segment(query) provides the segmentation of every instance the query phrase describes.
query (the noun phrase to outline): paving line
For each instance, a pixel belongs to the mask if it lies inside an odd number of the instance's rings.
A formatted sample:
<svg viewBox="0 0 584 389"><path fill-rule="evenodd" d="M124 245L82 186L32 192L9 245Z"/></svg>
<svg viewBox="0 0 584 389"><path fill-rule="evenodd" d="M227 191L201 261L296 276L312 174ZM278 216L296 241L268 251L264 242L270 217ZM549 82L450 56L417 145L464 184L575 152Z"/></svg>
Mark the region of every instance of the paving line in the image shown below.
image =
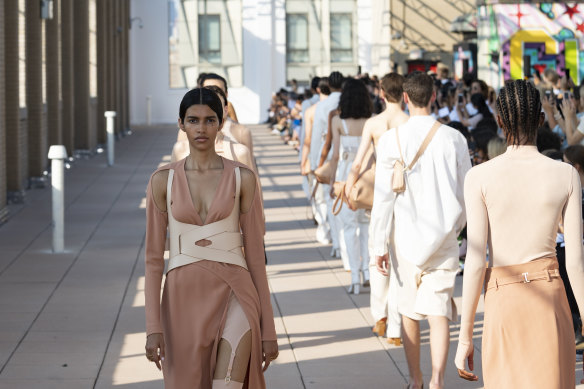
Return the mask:
<svg viewBox="0 0 584 389"><path fill-rule="evenodd" d="M330 263L326 256L322 254L321 250L316 249L316 250L321 258L327 265L330 271L338 281L339 285L342 286L346 294L348 294L351 301L365 322L367 322L367 319L361 311L360 307L345 289L342 281L338 275L338 271L335 271L335 267ZM380 337L376 337L380 345L392 362L393 364L404 380L404 383L407 383L407 378L399 367L396 361L383 343L383 339ZM289 193L276 190L278 192L287 195L283 200L292 214L294 215L292 204L290 204L288 200L292 198ZM308 229L304 227L299 219L295 218L295 220L301 228L305 231L306 235L316 243L313 234L309 233ZM294 356L297 367L300 373L300 369L293 346L287 331L286 331L286 335ZM280 186L274 181L277 176L268 178L272 185L272 186L276 187ZM284 328L286 329L282 314L278 305L278 309L280 312L280 316L284 324ZM275 294L273 295L277 305L278 303ZM302 382L305 386L303 378L301 373ZM302 190L301 186L299 185L299 190ZM307 205L307 210L311 208ZM262 158L261 154L259 158Z"/></svg>
<svg viewBox="0 0 584 389"><path fill-rule="evenodd" d="M154 146L155 142L152 142L150 146L139 163L136 166L134 170L109 207L97 224L79 251L76 256L63 275L57 283L36 316L28 327L23 335L19 340L7 359L0 369L0 376L22 343L29 333L31 329L38 319L55 293L78 260L93 237L105 219L106 219L126 188L128 187L129 183L136 173L138 169L142 167L142 164Z"/></svg>
<svg viewBox="0 0 584 389"><path fill-rule="evenodd" d="M124 290L123 296L121 300L111 333L104 351L102 360L95 378L92 388L95 389L97 384L108 353L109 349L117 327L121 313L122 312L129 288L129 287L132 282L137 266L139 260L141 256L145 243L146 234L144 234L140 247L138 251L129 277Z"/></svg>
<svg viewBox="0 0 584 389"><path fill-rule="evenodd" d="M45 227L35 236L34 236L26 246L0 271L0 277L18 260L43 233L52 226L52 221L47 223ZM96 179L89 181L86 187L73 199L65 206L65 211L69 209L73 205L84 195L95 182L96 180L101 178L105 173L107 169L103 169ZM14 217L26 207L24 205L19 211L11 216L11 218ZM4 225L6 225L10 222L9 222Z"/></svg>

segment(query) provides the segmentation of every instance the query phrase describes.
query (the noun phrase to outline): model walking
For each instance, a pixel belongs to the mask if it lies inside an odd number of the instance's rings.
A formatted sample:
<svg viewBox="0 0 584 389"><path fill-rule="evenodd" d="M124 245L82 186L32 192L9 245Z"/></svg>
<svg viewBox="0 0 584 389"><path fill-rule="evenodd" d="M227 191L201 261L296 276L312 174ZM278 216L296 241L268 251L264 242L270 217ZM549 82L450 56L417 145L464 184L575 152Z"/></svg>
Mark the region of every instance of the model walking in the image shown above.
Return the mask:
<svg viewBox="0 0 584 389"><path fill-rule="evenodd" d="M278 353L272 310L264 263L262 208L254 173L243 165L220 157L215 151L215 138L223 123L223 108L220 98L211 90L199 88L189 91L182 100L179 113L179 126L187 135L191 154L184 159L159 168L152 176L147 189L147 218L145 288L146 328L147 332L146 357L163 370L166 389L191 388L243 388L265 388L261 362L265 370ZM160 289L164 267L164 252L168 227L170 235L170 257L161 303Z"/></svg>
<svg viewBox="0 0 584 389"><path fill-rule="evenodd" d="M372 105L366 87L362 81L354 79L347 79L344 84L339 103L338 114L332 118L331 123L333 149L331 162L337 166L334 180L341 183L346 181L360 143L364 125L367 119L371 117L372 111ZM338 216L338 228L341 257L349 264L351 272L351 285L349 289L350 293L359 294L362 280L364 286L369 286L369 264L368 235L369 218L364 209L352 210L347 207L342 207Z"/></svg>
<svg viewBox="0 0 584 389"><path fill-rule="evenodd" d="M466 370L465 362L473 369L473 331L476 308L484 283L485 303L482 356L485 388L537 388L556 389L573 388L575 384L575 348L571 314L556 260L555 242L558 224L564 224L566 267L580 311L584 310L584 266L582 252L581 187L578 172L568 164L552 160L540 154L535 146L538 128L544 120L538 91L527 81L517 80L506 84L497 99L498 123L505 133L508 145L506 153L473 168L466 177L464 194L468 221L468 243L463 286L463 304L459 342L455 363L461 377L470 380L478 380L477 376ZM489 265L485 266L487 242L489 246Z"/></svg>

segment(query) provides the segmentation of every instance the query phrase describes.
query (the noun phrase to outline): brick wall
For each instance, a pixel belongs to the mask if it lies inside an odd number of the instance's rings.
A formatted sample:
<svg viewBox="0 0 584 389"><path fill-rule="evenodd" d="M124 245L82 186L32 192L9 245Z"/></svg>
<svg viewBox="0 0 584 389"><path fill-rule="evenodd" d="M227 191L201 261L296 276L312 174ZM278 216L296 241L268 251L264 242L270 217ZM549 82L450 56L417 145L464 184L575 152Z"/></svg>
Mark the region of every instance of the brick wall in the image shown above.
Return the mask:
<svg viewBox="0 0 584 389"><path fill-rule="evenodd" d="M89 130L89 37L88 22L89 24L89 0L75 0L73 6L73 46L74 88L75 104L74 117L75 139L75 149L91 151L95 146L91 141Z"/></svg>
<svg viewBox="0 0 584 389"><path fill-rule="evenodd" d="M37 0L26 0L26 25L25 29L26 37L26 101L28 128L28 158L29 162L28 173L30 177L41 177L47 165L47 134L43 130L43 96L42 55L43 43L42 34L43 22L40 18L40 2Z"/></svg>
<svg viewBox="0 0 584 389"><path fill-rule="evenodd" d="M73 78L73 0L60 0L61 18L61 68L62 66L61 79L62 109L62 121L63 143L66 146L68 155L72 156L75 148L74 141L74 110L75 106L74 101Z"/></svg>
<svg viewBox="0 0 584 389"><path fill-rule="evenodd" d="M5 103L6 154L7 168L7 190L11 192L22 193L25 187L24 183L26 178L27 164L26 130L20 128L20 89L19 32L19 21L23 19L19 14L20 7L24 5L23 0L17 1L4 1L4 42L5 46L4 73L4 78L6 98Z"/></svg>
<svg viewBox="0 0 584 389"><path fill-rule="evenodd" d="M6 213L7 196L6 159L5 140L6 136L5 130L6 128L5 117L5 82L4 77L0 77L0 223L2 222ZM4 75L5 69L4 63L5 61L4 50L5 46L4 37L4 29L0 27L0 75ZM5 26L4 25L4 4L5 0L0 0L0 26Z"/></svg>
<svg viewBox="0 0 584 389"><path fill-rule="evenodd" d="M60 60L60 37L59 0L53 0L53 6L54 12L53 19L45 21L46 51L46 92L47 96L46 105L46 112L47 110L46 120L48 132L48 146L62 144L63 140L61 124L60 94L61 83Z"/></svg>

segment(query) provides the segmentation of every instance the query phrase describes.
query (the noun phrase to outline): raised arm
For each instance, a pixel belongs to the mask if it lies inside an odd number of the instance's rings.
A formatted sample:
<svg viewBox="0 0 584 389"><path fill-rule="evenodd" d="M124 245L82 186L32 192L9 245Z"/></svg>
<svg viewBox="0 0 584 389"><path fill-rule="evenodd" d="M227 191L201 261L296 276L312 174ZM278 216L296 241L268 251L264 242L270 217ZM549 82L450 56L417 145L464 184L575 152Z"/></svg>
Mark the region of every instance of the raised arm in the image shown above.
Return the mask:
<svg viewBox="0 0 584 389"><path fill-rule="evenodd" d="M468 359L470 371L474 370L474 363L473 356L474 348L472 340L475 316L478 303L483 286L486 266L485 261L488 236L488 217L481 187L481 176L476 174L476 170L471 170L466 177L464 187L464 195L467 218L467 233L468 245L463 283L461 323L458 348L455 359L455 363L461 377L470 380L478 380L476 376L466 370L466 363Z"/></svg>
<svg viewBox="0 0 584 389"><path fill-rule="evenodd" d="M575 145L580 143L583 138L584 140L583 126L580 126L578 122L576 111L575 101L571 98L567 101L562 103L562 110L564 114L565 118L563 121L563 126L561 122L559 123L564 131L567 141L569 145Z"/></svg>

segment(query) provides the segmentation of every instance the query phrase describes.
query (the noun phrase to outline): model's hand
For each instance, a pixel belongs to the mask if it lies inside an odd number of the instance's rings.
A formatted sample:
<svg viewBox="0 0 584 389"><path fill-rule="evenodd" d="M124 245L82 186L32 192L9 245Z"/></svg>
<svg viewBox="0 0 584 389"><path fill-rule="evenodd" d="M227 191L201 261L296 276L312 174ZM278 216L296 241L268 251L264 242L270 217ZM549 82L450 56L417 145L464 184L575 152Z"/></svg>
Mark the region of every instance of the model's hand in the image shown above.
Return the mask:
<svg viewBox="0 0 584 389"><path fill-rule="evenodd" d="M309 174L310 172L310 164L308 163L308 159L301 164L301 175L305 176Z"/></svg>
<svg viewBox="0 0 584 389"><path fill-rule="evenodd" d="M388 255L387 253L382 256L376 256L376 265L377 269L382 275L387 276L388 276L388 272L387 270L389 267Z"/></svg>
<svg viewBox="0 0 584 389"><path fill-rule="evenodd" d="M263 371L266 371L269 366L271 362L277 358L279 354L277 341L262 341L262 345L263 359L264 364Z"/></svg>
<svg viewBox="0 0 584 389"><path fill-rule="evenodd" d="M163 337L163 333L153 333L148 336L147 339L145 348L146 352L146 356L149 361L154 362L159 370L161 370L161 361L164 360L165 354L165 346Z"/></svg>
<svg viewBox="0 0 584 389"><path fill-rule="evenodd" d="M472 342L463 342L459 341L455 359L455 366L457 367L459 376L466 380L473 381L477 381L478 377L465 369L466 361L468 361L468 366L470 371L474 370L474 346Z"/></svg>

